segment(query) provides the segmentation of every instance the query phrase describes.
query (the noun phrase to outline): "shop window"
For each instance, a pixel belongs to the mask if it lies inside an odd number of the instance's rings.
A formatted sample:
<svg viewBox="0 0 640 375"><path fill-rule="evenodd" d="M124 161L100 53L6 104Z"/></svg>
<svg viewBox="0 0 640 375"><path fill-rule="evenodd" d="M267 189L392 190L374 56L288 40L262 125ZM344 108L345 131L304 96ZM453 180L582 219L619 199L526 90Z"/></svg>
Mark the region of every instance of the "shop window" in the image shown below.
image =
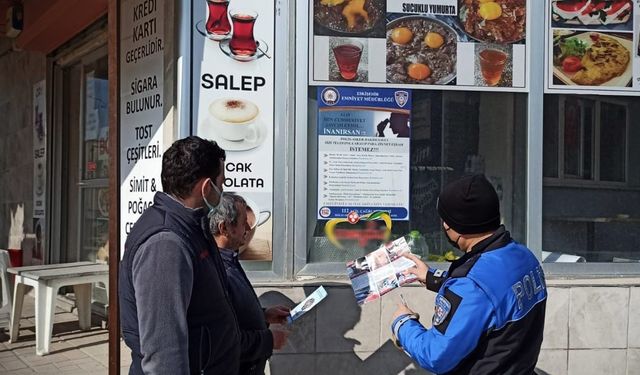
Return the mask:
<svg viewBox="0 0 640 375"><path fill-rule="evenodd" d="M629 167L640 162L640 130L634 124L640 123L637 113L640 108L640 99L632 97L594 97L563 95L547 95L545 99L544 153L543 222L543 260L552 261L562 254L574 256L573 260L592 262L621 262L640 261L640 250L636 247L640 240L640 193L640 170Z"/></svg>
<svg viewBox="0 0 640 375"><path fill-rule="evenodd" d="M596 99L574 96L547 96L545 100L544 149L544 176L555 179L560 183L571 184L580 181L589 181L589 183L626 183L628 110L626 104L608 101L607 99Z"/></svg>
<svg viewBox="0 0 640 375"><path fill-rule="evenodd" d="M384 185L384 189L401 190L407 187L409 219L392 219L391 232L392 239L418 231L423 239L415 250L430 261L444 261L447 257L461 255L449 245L443 235L440 219L436 211L436 199L445 184L467 174L484 173L494 185L500 198L502 219L516 240L525 242L526 140L526 95L509 93L465 92L426 90L415 90L410 93L412 100L408 133L392 127L393 119L385 127L384 115L370 113L370 109L355 110L349 116L379 124L378 136L403 138L410 133L410 140L407 145L409 156L396 163L387 175L381 174L380 178L394 178L396 172L406 166L409 172L405 180L398 178ZM318 136L319 101L323 100L322 88L311 87L309 91L308 168L308 233L307 263L343 262L360 257L381 245L383 240L375 235L383 223L362 220L352 224L346 217L338 225L322 218L323 213L319 198L325 193L327 183L336 185L336 179L340 179L341 189L355 201L369 193L371 173L361 178L358 171L375 169L367 152L347 163L354 172L342 172L327 167L327 149ZM336 113L336 108L326 108L330 113ZM349 142L349 137L342 137L340 142ZM323 98L335 99L334 93ZM372 144L376 143L375 138L370 138Z"/></svg>

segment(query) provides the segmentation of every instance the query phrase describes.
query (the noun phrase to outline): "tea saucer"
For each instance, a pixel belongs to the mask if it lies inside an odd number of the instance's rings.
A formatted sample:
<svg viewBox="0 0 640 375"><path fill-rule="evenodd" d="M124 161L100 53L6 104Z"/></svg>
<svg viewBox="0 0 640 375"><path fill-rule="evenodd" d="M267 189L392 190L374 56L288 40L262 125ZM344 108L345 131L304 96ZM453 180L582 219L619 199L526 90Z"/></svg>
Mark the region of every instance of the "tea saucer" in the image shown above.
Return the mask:
<svg viewBox="0 0 640 375"><path fill-rule="evenodd" d="M268 50L268 46L266 42L260 39L256 39L257 47L258 47L255 54L251 56L243 56L235 55L231 50L229 44L231 39L226 39L219 42L220 48L224 54L234 59L235 60L243 62L252 61L265 56L269 58L267 54Z"/></svg>
<svg viewBox="0 0 640 375"><path fill-rule="evenodd" d="M220 38L222 39L216 39L212 38L207 34L206 30L205 21L201 20L196 23L196 31L202 36L210 40L214 41L219 42L223 39L227 39L231 37L231 32L227 35Z"/></svg>
<svg viewBox="0 0 640 375"><path fill-rule="evenodd" d="M202 127L201 131L199 135L204 138L216 141L220 147L226 151L245 151L253 149L261 145L265 140L268 133L268 129L261 119L256 120L252 126L255 130L257 134L254 140L231 141L223 138L217 130L220 125L219 123L210 119L205 119L201 125Z"/></svg>
<svg viewBox="0 0 640 375"><path fill-rule="evenodd" d="M207 37L207 35L205 29L204 20L201 20L196 23L196 29L198 32L200 34L205 37Z"/></svg>

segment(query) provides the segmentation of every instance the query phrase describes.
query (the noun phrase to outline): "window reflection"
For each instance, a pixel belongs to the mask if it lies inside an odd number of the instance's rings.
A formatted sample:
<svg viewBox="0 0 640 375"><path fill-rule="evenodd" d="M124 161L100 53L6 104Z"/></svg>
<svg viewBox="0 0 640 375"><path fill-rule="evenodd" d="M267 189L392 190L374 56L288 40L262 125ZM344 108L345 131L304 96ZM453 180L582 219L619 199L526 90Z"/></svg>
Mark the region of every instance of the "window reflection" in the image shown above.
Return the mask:
<svg viewBox="0 0 640 375"><path fill-rule="evenodd" d="M445 184L464 175L474 173L484 173L494 185L500 197L503 220L516 239L523 242L525 235L525 214L526 94L413 90L412 95L410 158L410 180L402 183L410 183L410 221L393 221L392 238L405 235L412 231L420 231L428 249L427 260L441 259L448 251L454 251L442 235L441 223L435 208L437 197ZM309 241L308 262L342 262L358 258L380 246L381 241L369 241L365 243L356 239L342 241L345 249L338 249L324 235L325 220L316 220L317 184L317 139L316 120L317 112L315 88L310 89L308 177L309 185L308 192L309 206L308 223L311 230ZM353 229L360 225L362 230L371 230L362 223L352 225L344 222L343 226Z"/></svg>
<svg viewBox="0 0 640 375"><path fill-rule="evenodd" d="M628 97L582 97L566 95L546 95L545 100L545 141L557 146L545 145L544 150L543 226L543 258L550 253L579 256L588 262L617 262L640 261L640 249L636 248L640 240L640 193L640 169L628 167L640 163L640 153L635 146L640 139L640 130L632 125L640 122L638 115L640 99ZM557 261L557 256L550 256L547 261ZM558 174L558 165L563 166Z"/></svg>

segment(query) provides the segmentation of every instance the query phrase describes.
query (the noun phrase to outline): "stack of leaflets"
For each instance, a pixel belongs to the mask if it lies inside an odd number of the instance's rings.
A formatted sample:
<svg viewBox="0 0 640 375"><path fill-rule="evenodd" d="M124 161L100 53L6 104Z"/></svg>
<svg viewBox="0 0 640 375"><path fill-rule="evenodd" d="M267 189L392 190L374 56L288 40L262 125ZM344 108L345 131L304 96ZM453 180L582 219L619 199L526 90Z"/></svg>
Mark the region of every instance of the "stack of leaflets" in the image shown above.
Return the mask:
<svg viewBox="0 0 640 375"><path fill-rule="evenodd" d="M347 263L347 272L352 284L357 303L361 305L379 298L383 295L402 285L415 281L416 277L413 274L405 275L405 271L415 266L415 263L409 259L402 256L403 254L411 252L409 246L403 237L382 246L376 250L363 257Z"/></svg>

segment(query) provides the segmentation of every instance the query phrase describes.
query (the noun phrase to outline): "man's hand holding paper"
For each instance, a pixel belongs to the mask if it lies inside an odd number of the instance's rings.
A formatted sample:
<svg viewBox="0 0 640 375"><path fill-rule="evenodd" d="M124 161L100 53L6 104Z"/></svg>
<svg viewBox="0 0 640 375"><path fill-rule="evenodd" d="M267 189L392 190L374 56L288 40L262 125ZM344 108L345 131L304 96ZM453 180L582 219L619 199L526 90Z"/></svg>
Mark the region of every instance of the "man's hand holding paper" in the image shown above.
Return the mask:
<svg viewBox="0 0 640 375"><path fill-rule="evenodd" d="M264 310L265 320L270 324L283 324L287 322L287 318L289 315L290 310L287 306L278 305L274 306L268 308Z"/></svg>

